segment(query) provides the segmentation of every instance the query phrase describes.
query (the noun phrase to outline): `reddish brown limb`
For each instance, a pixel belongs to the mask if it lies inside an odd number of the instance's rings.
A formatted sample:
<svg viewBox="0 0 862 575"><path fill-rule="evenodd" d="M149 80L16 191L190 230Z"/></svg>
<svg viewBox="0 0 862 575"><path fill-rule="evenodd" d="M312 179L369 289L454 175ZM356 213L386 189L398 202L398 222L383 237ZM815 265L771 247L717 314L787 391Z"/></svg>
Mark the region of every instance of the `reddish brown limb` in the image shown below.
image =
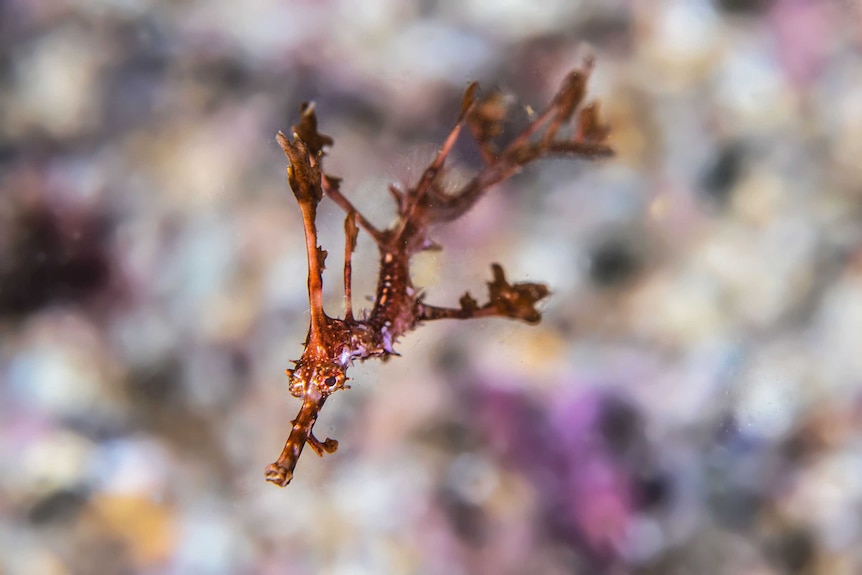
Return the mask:
<svg viewBox="0 0 862 575"><path fill-rule="evenodd" d="M609 131L598 123L598 104L589 104L581 110L573 140L557 140L556 136L561 126L569 121L583 100L589 75L594 61L589 57L585 62L583 69L571 71L566 77L550 105L515 138L502 153L459 192L452 195L456 198L463 198L465 206L453 217L458 217L471 206L485 189L511 177L529 163L547 155L571 155L592 159L614 155L613 149L604 142ZM549 123L540 141L531 143L531 138Z"/></svg>
<svg viewBox="0 0 862 575"><path fill-rule="evenodd" d="M356 212L350 211L346 217L344 225L345 231L344 277L345 317L346 320L353 320L352 297L352 255L356 248L356 243L358 231L356 220Z"/></svg>
<svg viewBox="0 0 862 575"><path fill-rule="evenodd" d="M312 429L326 398L312 386L311 391L304 396L303 403L297 418L293 422L293 426L290 434L278 459L267 467L265 471L266 480L282 487L286 486L292 479L295 467L305 444L309 442L315 450L319 447L325 451L326 441L322 444L316 439L312 439Z"/></svg>
<svg viewBox="0 0 862 575"><path fill-rule="evenodd" d="M303 141L297 138L291 143L284 134L279 132L276 138L290 161L287 171L290 186L299 204L302 214L306 244L308 267L308 288L311 317L310 337L314 338L324 329L326 318L322 302L322 273L326 252L317 245L316 212L318 204L322 198L320 165L311 155Z"/></svg>
<svg viewBox="0 0 862 575"><path fill-rule="evenodd" d="M471 319L485 317L492 317L500 315L494 307L488 304L481 307L471 297L468 293L462 296L462 302L466 296L477 307L448 308L435 306L424 303L421 304L420 313L420 320L425 321L444 319Z"/></svg>
<svg viewBox="0 0 862 575"><path fill-rule="evenodd" d="M541 315L535 305L550 294L546 285L533 283L523 283L509 284L502 267L498 264L492 264L493 280L488 282L489 302L480 307L470 294L466 293L460 300L461 308L444 308L425 304L424 302L420 304L419 319L424 320L449 319L466 319L497 316L523 320L528 323L536 323L540 321Z"/></svg>
<svg viewBox="0 0 862 575"><path fill-rule="evenodd" d="M413 210L423 200L427 215L423 216L429 223L452 221L467 212L488 189L520 172L528 164L543 157L555 155L568 155L590 159L613 155L613 150L605 141L608 131L598 120L598 106L591 104L584 107L579 114L573 139L558 139L557 134L562 125L570 120L582 103L592 62L587 60L583 69L573 71L566 77L550 105L498 154L490 140L501 133L506 107L502 97L489 96L477 103L472 103L472 93L465 118L481 150L486 166L459 190L452 193L444 193L440 184L435 179L458 134L463 118L456 125L434 162L426 170L410 199L410 210L403 214L398 238L407 243L411 227L421 229ZM546 132L540 137L534 138L543 128Z"/></svg>
<svg viewBox="0 0 862 575"><path fill-rule="evenodd" d="M475 95L478 89L478 83L473 82L468 87L462 100L461 112L458 119L432 162L424 171L419 181L413 190L401 218L401 223L395 236L400 237L412 222L411 217L416 206L420 204L424 196L429 193L435 180L443 167L446 160L453 148L467 119L475 104Z"/></svg>

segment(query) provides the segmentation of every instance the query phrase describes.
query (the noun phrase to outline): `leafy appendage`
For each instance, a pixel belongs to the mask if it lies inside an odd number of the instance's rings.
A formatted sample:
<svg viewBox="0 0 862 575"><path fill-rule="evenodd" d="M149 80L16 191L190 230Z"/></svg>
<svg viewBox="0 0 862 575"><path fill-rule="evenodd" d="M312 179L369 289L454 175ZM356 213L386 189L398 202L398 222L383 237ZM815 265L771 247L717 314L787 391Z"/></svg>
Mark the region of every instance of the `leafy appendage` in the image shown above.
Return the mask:
<svg viewBox="0 0 862 575"><path fill-rule="evenodd" d="M544 284L530 283L521 283L511 284L507 281L502 267L498 264L492 264L494 279L488 285L490 305L494 307L498 315L515 319L519 319L529 323L538 323L541 319L541 314L536 308L536 304L550 294L549 289Z"/></svg>
<svg viewBox="0 0 862 575"><path fill-rule="evenodd" d="M481 307L468 291L459 300L460 308L443 308L420 302L419 318L423 320L452 319L468 319L482 317L503 317L520 320L533 324L541 321L541 313L535 306L550 293L546 285L534 283L521 283L511 284L507 281L503 268L497 263L492 264L493 281L487 282L488 290L488 302Z"/></svg>
<svg viewBox="0 0 862 575"><path fill-rule="evenodd" d="M299 140L305 143L309 150L313 155L318 156L322 152L324 147L331 147L334 143L333 139L329 136L318 133L317 120L314 110L314 105L309 103L303 103L300 108L301 114L300 123L293 126L293 130Z"/></svg>

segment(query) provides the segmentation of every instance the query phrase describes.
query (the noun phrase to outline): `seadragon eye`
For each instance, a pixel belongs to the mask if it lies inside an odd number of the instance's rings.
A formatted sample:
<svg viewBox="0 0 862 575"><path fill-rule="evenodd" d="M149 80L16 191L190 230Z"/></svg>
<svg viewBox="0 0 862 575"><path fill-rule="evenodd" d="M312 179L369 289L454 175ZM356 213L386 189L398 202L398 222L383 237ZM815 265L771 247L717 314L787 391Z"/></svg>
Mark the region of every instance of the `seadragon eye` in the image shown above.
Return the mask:
<svg viewBox="0 0 862 575"><path fill-rule="evenodd" d="M334 376L330 376L324 380L324 384L330 389L336 386L337 384L337 378Z"/></svg>

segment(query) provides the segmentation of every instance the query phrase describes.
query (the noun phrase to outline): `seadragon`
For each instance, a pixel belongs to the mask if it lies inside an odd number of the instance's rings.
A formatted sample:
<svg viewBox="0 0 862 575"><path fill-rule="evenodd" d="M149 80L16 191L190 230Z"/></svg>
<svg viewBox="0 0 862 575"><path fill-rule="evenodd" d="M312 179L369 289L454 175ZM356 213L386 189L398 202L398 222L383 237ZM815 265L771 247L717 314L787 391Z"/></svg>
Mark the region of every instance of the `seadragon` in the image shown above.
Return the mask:
<svg viewBox="0 0 862 575"><path fill-rule="evenodd" d="M594 159L614 154L607 141L609 130L600 120L598 102L584 102L592 60L567 74L547 108L533 117L526 127L505 145L498 145L508 114L508 99L496 91L479 99L477 82L469 85L464 94L457 121L433 159L412 187L388 186L397 207L397 219L389 228L381 229L372 224L340 190L340 179L324 172L325 150L333 145L333 138L319 133L314 105L302 104L299 123L293 127L291 139L280 131L276 137L289 161L287 172L289 185L301 209L307 255L310 323L303 353L287 373L290 393L303 401L280 457L266 468L266 480L283 487L292 480L297 463L306 443L319 455L335 452L339 443L330 437L322 441L312 431L321 409L332 394L347 387L347 372L354 361L395 356L394 345L400 337L425 322L443 319L464 319L499 316L536 324L542 318L536 304L549 295L547 286L537 283L510 283L500 264L492 263L487 302L481 304L467 292L460 299L458 307L442 307L425 302L422 291L412 284L410 265L412 256L424 250L439 249L428 233L434 225L454 221L466 213L489 189L521 171L527 165L543 157L560 156ZM346 212L343 278L345 317L331 317L324 311L322 273L327 252L319 246L316 222L318 205L326 195ZM352 258L360 228L372 238L379 251L379 272L373 307L360 318L354 315L351 290ZM445 163L465 126L471 132L484 164L466 183L453 190L446 183Z"/></svg>

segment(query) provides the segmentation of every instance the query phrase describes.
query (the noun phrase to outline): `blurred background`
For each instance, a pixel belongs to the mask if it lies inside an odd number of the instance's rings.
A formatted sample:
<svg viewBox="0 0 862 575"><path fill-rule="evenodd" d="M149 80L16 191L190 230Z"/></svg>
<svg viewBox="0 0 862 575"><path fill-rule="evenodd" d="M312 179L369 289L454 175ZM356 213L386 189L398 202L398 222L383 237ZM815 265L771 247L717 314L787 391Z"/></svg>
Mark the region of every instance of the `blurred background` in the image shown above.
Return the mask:
<svg viewBox="0 0 862 575"><path fill-rule="evenodd" d="M441 0L291 1L5 0L0 3L0 574L147 574L856 574L862 571L862 4L855 0ZM553 291L538 327L498 319L428 324L399 342L400 359L355 366L351 390L330 399L316 430L341 442L336 456L303 456L292 484L282 491L264 482L263 468L277 457L300 402L289 395L283 371L301 352L308 322L302 226L274 135L294 123L301 101L315 100L322 130L336 139L326 167L369 218L384 227L394 215L388 183L412 183L450 128L470 79L513 96L513 126L545 105L565 73L592 53L597 61L590 93L601 100L618 156L599 163L545 160L487 196L467 217L436 232L444 251L416 259L415 278L432 304L453 305L466 289L482 300L492 261L503 263L512 281L546 281ZM342 214L324 199L319 220L323 246L328 248L327 310L341 315ZM362 234L354 263L356 307L370 306L377 264L372 243ZM464 142L455 161L466 174L479 166L476 150Z"/></svg>

